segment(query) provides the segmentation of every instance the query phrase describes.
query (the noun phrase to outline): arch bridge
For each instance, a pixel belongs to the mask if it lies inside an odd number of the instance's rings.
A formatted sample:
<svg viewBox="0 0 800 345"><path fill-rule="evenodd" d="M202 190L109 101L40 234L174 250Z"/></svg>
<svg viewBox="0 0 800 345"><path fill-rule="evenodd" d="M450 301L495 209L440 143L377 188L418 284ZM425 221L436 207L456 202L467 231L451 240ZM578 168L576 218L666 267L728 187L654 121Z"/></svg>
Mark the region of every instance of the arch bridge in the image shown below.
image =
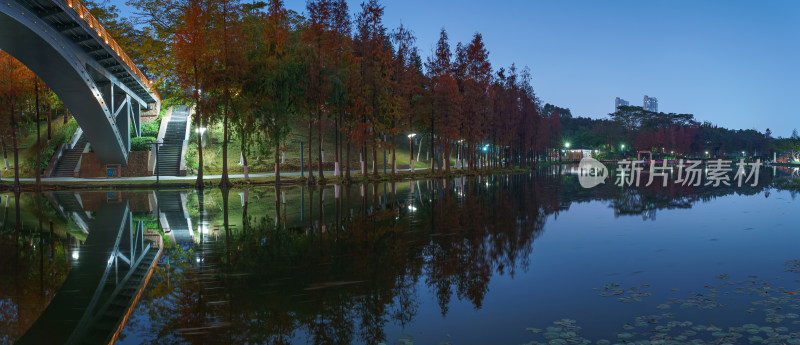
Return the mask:
<svg viewBox="0 0 800 345"><path fill-rule="evenodd" d="M151 88L152 84L102 26L78 0L0 0L0 49L7 52L28 67L54 91L73 115L102 164L127 164L131 135L140 136L140 111L154 105L158 107L160 103L158 96Z"/></svg>

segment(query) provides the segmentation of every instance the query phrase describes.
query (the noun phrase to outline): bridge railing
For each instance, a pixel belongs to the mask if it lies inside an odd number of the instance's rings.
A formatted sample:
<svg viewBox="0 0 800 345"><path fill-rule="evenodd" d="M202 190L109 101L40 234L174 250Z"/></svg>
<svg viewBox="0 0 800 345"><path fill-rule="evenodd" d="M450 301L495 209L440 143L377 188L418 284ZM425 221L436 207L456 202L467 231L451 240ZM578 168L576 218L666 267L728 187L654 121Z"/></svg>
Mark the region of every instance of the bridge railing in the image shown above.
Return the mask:
<svg viewBox="0 0 800 345"><path fill-rule="evenodd" d="M98 37L106 43L117 55L139 79L154 95L158 96L152 88L153 82L144 75L125 52L94 16L90 12L79 0L64 0L70 8L74 10L78 15L82 19L97 33Z"/></svg>

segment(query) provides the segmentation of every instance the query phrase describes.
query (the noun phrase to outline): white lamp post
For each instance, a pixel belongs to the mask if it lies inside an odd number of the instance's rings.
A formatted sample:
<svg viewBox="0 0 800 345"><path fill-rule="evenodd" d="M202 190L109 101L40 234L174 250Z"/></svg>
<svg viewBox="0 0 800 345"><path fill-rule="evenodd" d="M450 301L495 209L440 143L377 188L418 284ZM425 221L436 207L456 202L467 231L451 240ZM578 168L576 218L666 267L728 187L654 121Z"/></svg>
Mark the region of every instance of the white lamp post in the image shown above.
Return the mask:
<svg viewBox="0 0 800 345"><path fill-rule="evenodd" d="M415 169L414 165L413 148L413 139L416 135L416 133L411 133L407 135L409 139L410 148L409 153L409 164L411 172L413 173Z"/></svg>

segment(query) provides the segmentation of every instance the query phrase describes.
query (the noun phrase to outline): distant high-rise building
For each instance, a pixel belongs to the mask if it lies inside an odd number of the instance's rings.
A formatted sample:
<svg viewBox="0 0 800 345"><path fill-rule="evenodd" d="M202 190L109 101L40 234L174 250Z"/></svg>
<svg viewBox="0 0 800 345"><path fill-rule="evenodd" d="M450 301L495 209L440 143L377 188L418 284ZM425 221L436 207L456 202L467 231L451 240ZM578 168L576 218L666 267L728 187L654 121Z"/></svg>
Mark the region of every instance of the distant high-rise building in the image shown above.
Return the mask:
<svg viewBox="0 0 800 345"><path fill-rule="evenodd" d="M653 97L649 97L645 94L643 101L643 109L649 111L654 112L658 112L658 102L657 98Z"/></svg>
<svg viewBox="0 0 800 345"><path fill-rule="evenodd" d="M619 110L617 109L621 106L629 106L629 102L625 100L620 98L621 97L616 97L615 100L615 112Z"/></svg>

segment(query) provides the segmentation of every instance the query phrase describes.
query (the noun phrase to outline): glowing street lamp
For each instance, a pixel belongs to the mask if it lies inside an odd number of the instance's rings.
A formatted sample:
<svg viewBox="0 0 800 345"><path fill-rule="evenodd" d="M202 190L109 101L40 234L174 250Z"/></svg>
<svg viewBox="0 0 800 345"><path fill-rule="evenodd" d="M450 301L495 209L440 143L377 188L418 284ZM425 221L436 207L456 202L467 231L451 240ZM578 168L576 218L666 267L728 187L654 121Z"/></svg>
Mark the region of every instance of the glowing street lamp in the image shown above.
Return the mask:
<svg viewBox="0 0 800 345"><path fill-rule="evenodd" d="M458 154L456 166L460 169L463 169L463 165L462 154L463 146L464 139L460 139L457 141L458 145Z"/></svg>
<svg viewBox="0 0 800 345"><path fill-rule="evenodd" d="M160 171L158 162L159 150L160 145L164 144L163 140L151 140L148 142L152 145L155 152L155 162L154 173L156 176L156 184L159 185L160 183Z"/></svg>
<svg viewBox="0 0 800 345"><path fill-rule="evenodd" d="M565 148L568 149L569 149L570 145L570 143L568 142L565 143Z"/></svg>
<svg viewBox="0 0 800 345"><path fill-rule="evenodd" d="M407 135L409 139L410 148L409 153L409 163L410 169L412 173L414 172L414 168L413 149L413 138L418 134L414 133L411 133Z"/></svg>

